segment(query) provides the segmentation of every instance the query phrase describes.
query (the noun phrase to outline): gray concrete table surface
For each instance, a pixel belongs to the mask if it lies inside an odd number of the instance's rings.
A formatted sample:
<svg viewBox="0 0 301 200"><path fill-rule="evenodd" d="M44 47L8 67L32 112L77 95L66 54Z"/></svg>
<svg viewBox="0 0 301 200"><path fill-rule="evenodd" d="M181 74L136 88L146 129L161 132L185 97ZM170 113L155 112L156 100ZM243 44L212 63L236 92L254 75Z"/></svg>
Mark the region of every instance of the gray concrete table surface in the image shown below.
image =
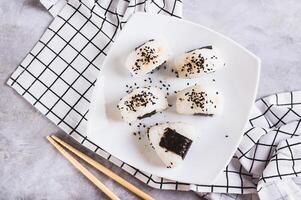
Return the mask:
<svg viewBox="0 0 301 200"><path fill-rule="evenodd" d="M55 150L46 142L45 135L54 134L65 137L63 132L44 117L10 88L5 85L6 80L38 40L51 21L53 19L40 4L38 0L0 0L0 7L0 122L0 199L102 199L106 197L88 181ZM258 93L258 97L277 92L296 90L301 89L301 0L229 0L225 1L213 0L209 1L201 0L184 0L184 18L209 27L228 36L252 51L262 59L261 79ZM147 186L103 159L96 157L99 161L142 189L158 199L198 199L199 197L192 192L161 191ZM135 196L108 178L93 170L104 183L123 199L136 199ZM65 140L72 142L69 137Z"/></svg>

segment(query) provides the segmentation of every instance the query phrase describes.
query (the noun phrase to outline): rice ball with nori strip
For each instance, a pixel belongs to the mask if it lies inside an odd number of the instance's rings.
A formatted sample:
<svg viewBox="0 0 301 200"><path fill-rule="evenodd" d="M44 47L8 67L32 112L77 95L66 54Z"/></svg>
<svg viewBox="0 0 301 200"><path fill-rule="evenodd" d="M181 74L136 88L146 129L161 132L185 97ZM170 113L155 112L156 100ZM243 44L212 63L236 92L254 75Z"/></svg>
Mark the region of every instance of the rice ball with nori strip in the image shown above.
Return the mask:
<svg viewBox="0 0 301 200"><path fill-rule="evenodd" d="M209 87L203 88L199 85L195 85L187 88L177 93L176 105L176 109L178 113L182 114L193 115L198 115L211 116L220 113L222 109L223 99L220 94L216 89L210 88Z"/></svg>
<svg viewBox="0 0 301 200"><path fill-rule="evenodd" d="M179 78L194 78L198 77L203 74L206 74L214 72L219 69L225 66L225 63L221 55L218 50L217 50L211 46L206 46L208 47L204 47L192 50L185 53L174 60L174 66L175 72Z"/></svg>
<svg viewBox="0 0 301 200"><path fill-rule="evenodd" d="M195 133L194 127L188 124L179 122L173 123L165 123L150 127L147 134L150 142L150 144L164 164L169 168L175 167L181 164L186 156L193 141Z"/></svg>
<svg viewBox="0 0 301 200"><path fill-rule="evenodd" d="M133 77L137 77L142 76L152 71L161 65L166 62L169 57L169 49L167 45L164 41L152 39L145 43L139 46L132 52L130 54L126 60L126 68L129 70Z"/></svg>
<svg viewBox="0 0 301 200"><path fill-rule="evenodd" d="M122 118L127 122L131 122L151 116L166 109L168 107L168 103L163 92L158 88L154 87L145 87L147 88L142 88L134 89L133 91L123 98L122 98L117 107L120 111Z"/></svg>

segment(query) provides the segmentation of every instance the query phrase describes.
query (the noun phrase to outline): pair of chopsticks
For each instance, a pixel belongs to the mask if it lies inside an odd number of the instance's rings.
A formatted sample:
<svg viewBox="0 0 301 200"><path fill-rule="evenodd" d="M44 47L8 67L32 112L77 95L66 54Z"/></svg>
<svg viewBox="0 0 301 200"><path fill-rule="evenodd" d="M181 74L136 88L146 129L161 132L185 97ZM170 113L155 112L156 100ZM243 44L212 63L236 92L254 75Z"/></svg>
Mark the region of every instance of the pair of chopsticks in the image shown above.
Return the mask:
<svg viewBox="0 0 301 200"><path fill-rule="evenodd" d="M120 198L116 195L99 180L87 169L81 164L69 153L63 148L65 148L95 168L114 180L138 196L143 199L151 200L155 200L153 198L133 185L104 166L97 162L91 158L55 136L51 135L52 136L47 136L47 138L52 145L68 160L69 160L74 167L75 167L87 178L97 187L109 197L110 199L115 200L119 200Z"/></svg>

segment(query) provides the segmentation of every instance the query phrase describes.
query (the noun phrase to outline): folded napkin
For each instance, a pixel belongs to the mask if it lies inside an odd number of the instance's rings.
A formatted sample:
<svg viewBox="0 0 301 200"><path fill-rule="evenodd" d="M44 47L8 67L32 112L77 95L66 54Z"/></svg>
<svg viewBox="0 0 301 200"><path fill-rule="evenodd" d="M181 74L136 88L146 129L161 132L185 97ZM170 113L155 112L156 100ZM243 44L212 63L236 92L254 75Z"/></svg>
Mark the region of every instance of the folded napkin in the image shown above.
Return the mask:
<svg viewBox="0 0 301 200"><path fill-rule="evenodd" d="M300 185L301 163L301 126L299 126L301 119L301 92L294 92L278 94L258 100L254 106L249 122L245 129L244 137L236 153L228 165L219 176L213 185L196 185L168 180L148 174L125 163L112 156L87 138L85 134L87 123L87 115L92 92L96 81L97 74L101 69L103 60L106 56L111 45L124 25L132 14L136 11L162 14L182 18L182 0L68 0L41 0L41 2L55 18L36 45L29 53L11 76L7 83L50 120L83 145L115 164L145 183L155 188L175 190L192 190L198 192L202 197L214 199L249 198L258 197L257 193L263 199L301 199Z"/></svg>

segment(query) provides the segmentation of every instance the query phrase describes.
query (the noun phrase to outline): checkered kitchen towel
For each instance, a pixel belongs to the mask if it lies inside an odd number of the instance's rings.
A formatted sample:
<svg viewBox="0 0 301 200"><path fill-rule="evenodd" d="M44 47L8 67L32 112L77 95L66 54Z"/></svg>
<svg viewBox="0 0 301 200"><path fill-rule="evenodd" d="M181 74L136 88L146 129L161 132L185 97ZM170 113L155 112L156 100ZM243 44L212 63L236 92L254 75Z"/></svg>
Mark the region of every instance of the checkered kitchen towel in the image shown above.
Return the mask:
<svg viewBox="0 0 301 200"><path fill-rule="evenodd" d="M301 92L293 92L280 94L261 99L256 102L242 141L236 153L229 164L220 175L213 185L196 185L176 182L151 175L130 166L115 158L87 139L85 133L87 121L87 115L92 91L94 87L97 75L101 69L103 60L122 27L133 13L137 11L162 14L180 18L182 10L182 0L68 0L40 0L54 17L54 21L50 25L39 41L26 57L9 79L7 83L48 118L72 137L88 148L117 165L140 180L153 187L162 189L183 190L192 190L207 198L218 199L257 198L257 192L262 199L301 199L300 185L301 163L301 128L300 124L301 116Z"/></svg>

